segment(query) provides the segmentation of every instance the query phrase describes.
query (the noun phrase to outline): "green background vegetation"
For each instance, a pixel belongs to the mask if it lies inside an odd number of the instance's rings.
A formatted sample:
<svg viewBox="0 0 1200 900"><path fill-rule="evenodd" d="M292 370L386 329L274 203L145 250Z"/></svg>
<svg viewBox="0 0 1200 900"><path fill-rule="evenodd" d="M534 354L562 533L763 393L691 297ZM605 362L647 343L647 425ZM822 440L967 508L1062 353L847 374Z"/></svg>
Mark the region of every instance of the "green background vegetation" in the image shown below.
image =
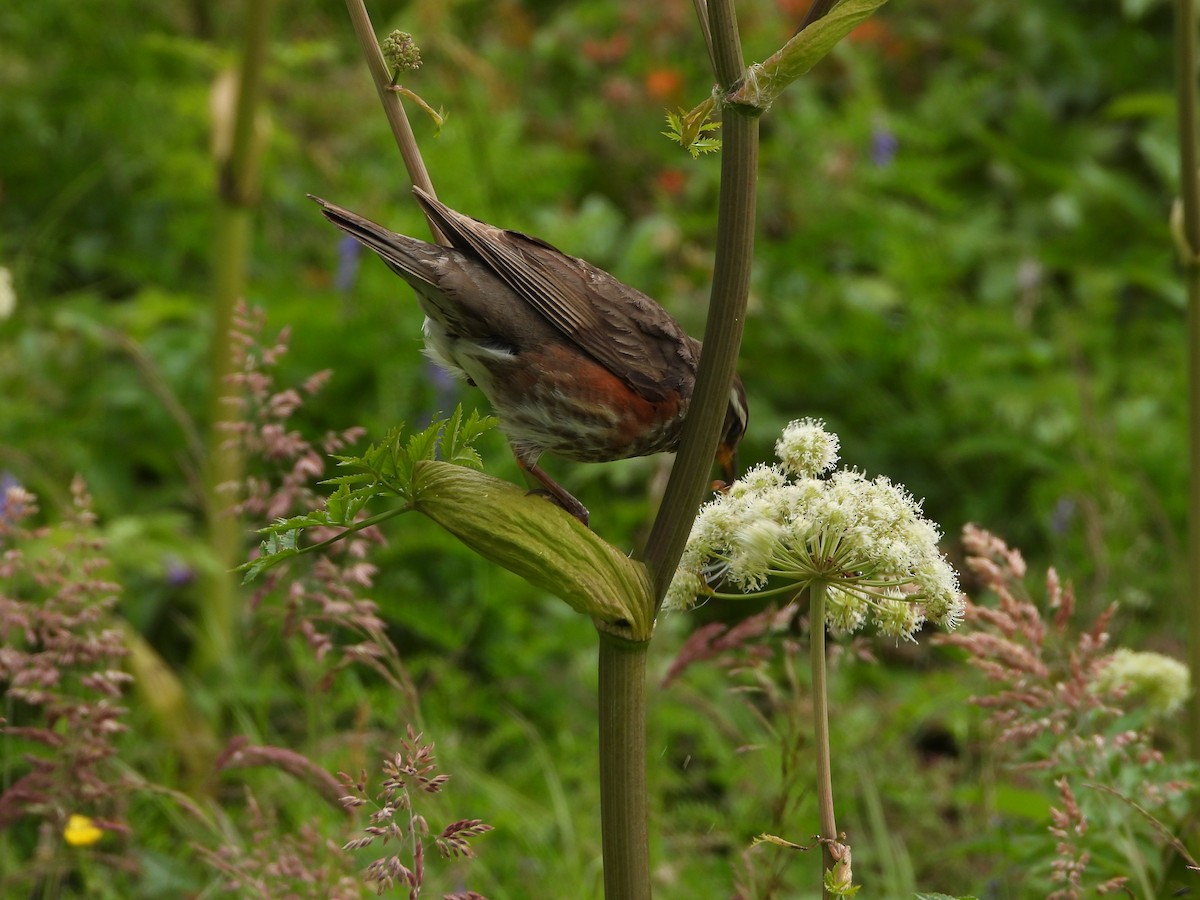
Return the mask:
<svg viewBox="0 0 1200 900"><path fill-rule="evenodd" d="M1181 655L1186 461L1184 309L1166 218L1175 189L1169 7L1165 3L1013 4L917 0L888 6L779 100L763 121L759 240L741 367L753 413L742 464L768 459L781 426L800 415L825 418L848 463L907 485L953 541L964 522L978 522L1074 580L1086 613L1117 600L1120 642ZM87 479L123 592L120 611L174 669L215 731L302 750L330 770L372 768L403 731L395 700L370 672L341 670L330 685L302 642L283 637L269 597L247 628L236 677L216 683L191 667L207 552L189 430L205 432L216 187L213 153L214 87L237 61L241 13L236 3L44 1L0 7L0 264L12 272L18 304L0 325L0 469L41 496L44 520L57 519L75 472ZM398 26L416 34L426 65L404 82L448 115L440 136L415 114L413 120L440 198L475 217L542 236L659 298L695 334L703 327L719 167L716 156L694 161L662 136L664 108L695 105L712 83L690 3L417 2L372 8L379 33ZM421 698L421 722L450 773L452 812L494 823L465 879L490 897L594 896L599 867L594 731L594 638L589 623L465 552L423 519L390 522L374 591ZM338 236L304 195L314 192L414 236L425 230L341 5L280 0L267 70L267 141L247 300L293 332L284 381L330 367L333 380L292 422L310 436L361 424L371 436L483 398L433 380L420 352L420 314L407 289L372 258L350 272ZM859 875L871 896L892 896L881 884L1018 897L1054 793L998 783L967 697L975 687L957 656L882 646L880 667L847 662L834 676L835 763ZM716 670L695 670L652 701L650 734L655 874L662 897L729 896L743 848L766 829L779 794L779 743ZM187 847L215 840L161 798L136 797L128 810L145 875L135 881L141 896L177 896L218 882ZM550 470L591 508L594 528L621 547L639 540L662 458L588 467L548 461ZM283 775L248 778L285 833L311 821L339 844L351 829ZM176 755L158 723L134 701L123 757L152 780L177 784ZM761 60L789 36L803 10L764 0L740 8L747 58ZM651 665L661 674L697 618L674 614L661 623ZM227 833L248 840L238 778L208 786L229 803ZM917 747L932 730L953 737L954 754L931 761ZM0 837L0 872L29 849L19 829ZM490 438L487 471L518 479L499 436ZM817 826L811 813L787 836L803 843ZM706 607L700 619L742 615Z"/></svg>

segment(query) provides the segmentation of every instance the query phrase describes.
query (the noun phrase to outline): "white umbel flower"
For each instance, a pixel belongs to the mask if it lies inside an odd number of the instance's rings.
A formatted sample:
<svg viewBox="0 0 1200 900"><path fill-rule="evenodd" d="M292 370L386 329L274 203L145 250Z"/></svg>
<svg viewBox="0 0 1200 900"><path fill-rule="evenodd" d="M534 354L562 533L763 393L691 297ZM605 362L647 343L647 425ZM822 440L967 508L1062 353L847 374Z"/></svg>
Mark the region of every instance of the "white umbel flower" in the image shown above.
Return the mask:
<svg viewBox="0 0 1200 900"><path fill-rule="evenodd" d="M723 584L754 595L797 594L814 584L828 587L827 624L835 633L853 632L869 623L886 635L911 639L926 620L953 629L962 619L963 605L954 571L938 549L939 532L908 491L882 477L870 479L858 471L843 469L821 478L836 465L839 442L818 420L804 419L790 423L775 447L782 463L753 467L723 494L701 508L666 602L667 608L687 608L700 595L734 596L719 591Z"/></svg>
<svg viewBox="0 0 1200 900"><path fill-rule="evenodd" d="M1173 658L1159 653L1134 651L1122 648L1114 651L1107 666L1101 672L1097 680L1097 687L1103 691L1121 690L1126 696L1136 698L1140 705L1157 715L1168 716L1178 711L1191 694L1190 672L1187 666Z"/></svg>

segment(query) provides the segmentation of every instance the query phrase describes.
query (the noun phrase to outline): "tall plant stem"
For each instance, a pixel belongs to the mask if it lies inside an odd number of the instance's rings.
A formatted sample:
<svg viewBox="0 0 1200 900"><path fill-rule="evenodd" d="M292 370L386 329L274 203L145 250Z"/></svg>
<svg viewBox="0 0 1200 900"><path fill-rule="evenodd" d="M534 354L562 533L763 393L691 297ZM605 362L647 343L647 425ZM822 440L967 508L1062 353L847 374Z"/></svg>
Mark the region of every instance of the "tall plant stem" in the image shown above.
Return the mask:
<svg viewBox="0 0 1200 900"><path fill-rule="evenodd" d="M833 867L832 842L838 841L832 785L828 706L825 611L828 587L823 584L810 586L810 646L812 677L813 711L817 777L817 792L822 842L822 874ZM823 897L828 898L833 896L823 885Z"/></svg>
<svg viewBox="0 0 1200 900"><path fill-rule="evenodd" d="M651 897L648 837L648 808L646 774L646 691L645 678L649 642L631 642L601 630L599 650L599 745L604 894L610 900L647 900Z"/></svg>
<svg viewBox="0 0 1200 900"><path fill-rule="evenodd" d="M739 354L753 252L758 146L758 120L730 107L724 116L721 178L714 277L703 352L677 459L643 556L654 581L655 614L668 587L707 484ZM611 900L650 898L645 742L645 670L649 641L631 642L600 630L599 657L600 764L605 896ZM719 84L728 92L742 76L744 66L732 0L712 0L707 9L713 62Z"/></svg>
<svg viewBox="0 0 1200 900"><path fill-rule="evenodd" d="M707 485L740 349L753 255L758 153L758 120L739 108L726 106L722 113L722 161L713 284L696 386L682 432L680 450L673 467L661 507L646 544L643 557L654 578L656 602L660 605L673 575ZM744 67L737 25L731 0L713 0L707 5L716 75L722 91L729 92L743 75Z"/></svg>
<svg viewBox="0 0 1200 900"><path fill-rule="evenodd" d="M1200 180L1197 145L1197 87L1196 14L1193 0L1176 0L1176 24L1177 84L1182 210L1179 239L1188 298L1187 321L1189 372L1189 452L1188 567L1189 662L1192 673L1200 672ZM1200 759L1200 692L1193 691L1190 712L1190 745L1193 758Z"/></svg>
<svg viewBox="0 0 1200 900"><path fill-rule="evenodd" d="M210 358L212 389L205 504L210 540L217 566L208 574L202 615L200 651L204 665L224 665L236 657L235 648L241 597L231 571L240 561L242 535L238 521L228 513L230 503L220 487L240 479L244 463L239 450L227 440L229 436L221 424L241 414L228 379L233 372L232 324L236 305L244 299L253 213L258 197L263 136L258 127L272 0L251 0L246 4L245 41L239 70L231 136L227 147L219 148L218 167L219 206L216 227L213 331Z"/></svg>
<svg viewBox="0 0 1200 900"><path fill-rule="evenodd" d="M727 109L723 124L722 164L714 278L702 357L678 455L643 557L654 581L655 613L661 604L700 503L713 460L739 352L752 262L758 145L758 121L735 109ZM649 643L624 640L600 628L599 687L601 798L605 896L611 900L650 898L645 742L645 668ZM729 91L741 77L744 67L732 0L713 0L707 8L713 60L719 84Z"/></svg>

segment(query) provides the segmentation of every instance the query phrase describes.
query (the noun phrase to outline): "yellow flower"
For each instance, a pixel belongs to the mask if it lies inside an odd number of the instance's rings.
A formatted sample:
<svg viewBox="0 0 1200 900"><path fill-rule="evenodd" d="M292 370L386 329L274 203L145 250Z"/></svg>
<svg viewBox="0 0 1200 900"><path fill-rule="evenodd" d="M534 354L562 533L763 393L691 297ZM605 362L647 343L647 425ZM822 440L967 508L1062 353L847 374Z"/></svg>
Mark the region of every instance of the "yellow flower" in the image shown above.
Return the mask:
<svg viewBox="0 0 1200 900"><path fill-rule="evenodd" d="M96 826L91 818L80 814L71 814L64 830L64 838L69 845L76 846L90 846L100 840L104 833L102 829Z"/></svg>

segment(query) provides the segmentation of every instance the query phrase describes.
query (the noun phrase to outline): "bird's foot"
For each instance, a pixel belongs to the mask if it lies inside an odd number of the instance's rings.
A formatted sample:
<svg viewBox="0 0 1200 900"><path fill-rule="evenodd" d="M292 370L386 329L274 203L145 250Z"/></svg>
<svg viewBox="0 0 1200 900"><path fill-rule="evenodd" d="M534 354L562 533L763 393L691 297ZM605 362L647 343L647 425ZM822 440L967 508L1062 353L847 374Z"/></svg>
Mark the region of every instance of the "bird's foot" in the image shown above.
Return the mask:
<svg viewBox="0 0 1200 900"><path fill-rule="evenodd" d="M527 495L536 495L541 496L563 509L577 519L586 527L590 527L589 522L590 513L588 509L572 495L560 487L561 493L557 493L546 488L536 488L528 490Z"/></svg>
<svg viewBox="0 0 1200 900"><path fill-rule="evenodd" d="M519 454L513 453L520 468L541 484L542 488L531 489L530 493L542 494L580 521L585 527L589 527L589 512L584 505L564 488L555 481L543 470L533 462L528 462Z"/></svg>

